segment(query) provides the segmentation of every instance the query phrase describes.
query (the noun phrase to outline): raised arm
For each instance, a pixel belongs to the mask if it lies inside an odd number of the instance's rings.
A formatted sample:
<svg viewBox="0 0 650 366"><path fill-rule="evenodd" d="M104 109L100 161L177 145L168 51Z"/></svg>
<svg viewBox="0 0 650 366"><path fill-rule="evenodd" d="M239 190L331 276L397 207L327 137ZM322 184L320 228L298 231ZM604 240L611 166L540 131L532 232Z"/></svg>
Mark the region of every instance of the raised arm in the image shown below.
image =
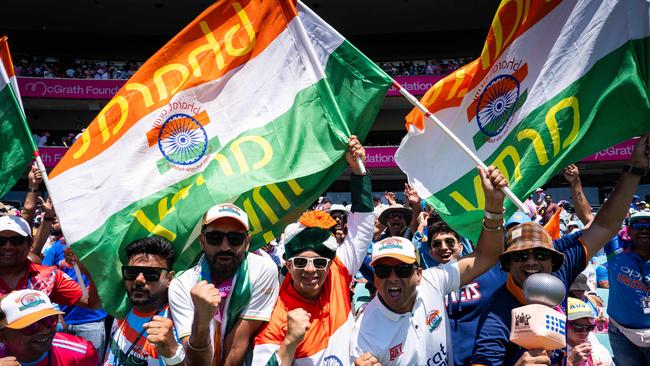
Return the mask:
<svg viewBox="0 0 650 366"><path fill-rule="evenodd" d="M42 197L37 197L41 203L44 213L43 218L35 236L31 251L33 253L40 256L44 245L47 240L49 236L52 225L54 220L55 214L52 203L49 197L46 202Z"/></svg>
<svg viewBox="0 0 650 366"><path fill-rule="evenodd" d="M412 239L412 236L417 232L418 228L418 219L421 212L421 199L416 190L409 184L405 182L405 188L404 192L406 200L410 207L412 211L411 220L409 226L411 237L408 239Z"/></svg>
<svg viewBox="0 0 650 366"><path fill-rule="evenodd" d="M650 133L646 133L639 139L635 145L628 165L633 171L624 171L619 178L615 187L614 191L596 215L591 225L583 231L582 239L588 250L588 259L596 253L617 233L628 210L631 201L639 183L641 176L637 171L644 172L648 169L649 163L650 145L649 147Z"/></svg>
<svg viewBox="0 0 650 366"><path fill-rule="evenodd" d="M562 171L565 178L570 184L573 203L577 216L584 225L588 225L593 221L594 217L591 211L591 207L588 202L584 193L582 185L580 180L578 167L574 164L571 164Z"/></svg>
<svg viewBox="0 0 650 366"><path fill-rule="evenodd" d="M34 218L39 187L43 179L41 172L35 164L33 164L29 173L28 174L28 190L23 207L21 211L21 215L27 222L31 223Z"/></svg>
<svg viewBox="0 0 650 366"><path fill-rule="evenodd" d="M483 226L476 249L473 253L458 260L461 285L467 284L496 264L503 250L503 204L505 195L500 189L507 186L507 182L499 170L493 166L489 166L486 172L480 167L477 168L480 175L485 196L485 217L483 222Z"/></svg>

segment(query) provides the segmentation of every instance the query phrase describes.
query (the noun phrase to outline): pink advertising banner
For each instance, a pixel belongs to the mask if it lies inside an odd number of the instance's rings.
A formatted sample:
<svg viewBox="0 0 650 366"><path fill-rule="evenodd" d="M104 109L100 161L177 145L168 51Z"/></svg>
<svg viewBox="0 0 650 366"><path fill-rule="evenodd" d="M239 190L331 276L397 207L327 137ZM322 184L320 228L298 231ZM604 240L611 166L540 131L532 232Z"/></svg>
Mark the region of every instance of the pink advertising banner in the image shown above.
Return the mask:
<svg viewBox="0 0 650 366"><path fill-rule="evenodd" d="M628 160L631 156L634 145L638 139L634 138L601 151L582 160L582 162L616 161Z"/></svg>
<svg viewBox="0 0 650 366"><path fill-rule="evenodd" d="M366 166L369 168L391 168L398 167L394 160L394 156L397 150L398 146L385 146L381 147L365 147L366 151Z"/></svg>
<svg viewBox="0 0 650 366"><path fill-rule="evenodd" d="M28 97L57 98L80 99L111 99L124 84L127 80L110 80L76 79L42 78L22 77L17 78L21 97Z"/></svg>
<svg viewBox="0 0 650 366"><path fill-rule="evenodd" d="M39 147L39 152L44 165L47 168L53 168L64 156L68 149L67 147Z"/></svg>
<svg viewBox="0 0 650 366"><path fill-rule="evenodd" d="M420 96L425 94L427 90L437 82L443 78L443 76L437 75L421 75L419 76L395 76L394 79L408 91L412 94L416 96ZM399 96L401 95L395 88L391 87L387 92L387 96Z"/></svg>

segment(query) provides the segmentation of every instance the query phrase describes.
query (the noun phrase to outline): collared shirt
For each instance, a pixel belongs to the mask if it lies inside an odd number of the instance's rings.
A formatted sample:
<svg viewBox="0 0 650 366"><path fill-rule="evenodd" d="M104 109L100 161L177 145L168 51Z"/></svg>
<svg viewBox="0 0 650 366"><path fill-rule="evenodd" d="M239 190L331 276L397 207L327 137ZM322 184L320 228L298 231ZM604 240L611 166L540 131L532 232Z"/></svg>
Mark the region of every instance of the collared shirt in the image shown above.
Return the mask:
<svg viewBox="0 0 650 366"><path fill-rule="evenodd" d="M633 251L620 249L619 238L615 237L604 247L608 260L607 265L609 285L609 301L607 309L609 316L625 327L635 329L645 329L650 328L650 316L643 314L642 298L650 296L650 260L646 261Z"/></svg>
<svg viewBox="0 0 650 366"><path fill-rule="evenodd" d="M3 296L15 290L28 289L38 290L43 292L49 297L52 302L63 305L74 305L82 296L82 292L80 286L65 273L53 266L45 266L33 263L30 259L26 259L26 274L17 283L16 288L12 288L7 285L1 277L0 280L0 295Z"/></svg>
<svg viewBox="0 0 650 366"><path fill-rule="evenodd" d="M520 288L510 280L493 294L479 321L473 352L472 365L484 365L488 366L505 365L514 365L524 352L524 349L509 341L511 321L511 312L513 308L522 306L527 303ZM555 249L565 254L565 259L562 266L551 274L563 281L567 294L570 286L578 275L585 269L588 259L587 249L581 239L582 230L572 234L561 237L553 242Z"/></svg>
<svg viewBox="0 0 650 366"><path fill-rule="evenodd" d="M446 365L453 365L452 345L448 318L445 309L445 296L460 286L460 274L457 262L453 261L447 264L423 270L421 283L417 287L416 299L412 311L402 314L394 313L383 304L378 296L371 301L356 322L353 330L350 348L351 352L350 363L366 352L370 352L383 365L427 365L431 366Z"/></svg>

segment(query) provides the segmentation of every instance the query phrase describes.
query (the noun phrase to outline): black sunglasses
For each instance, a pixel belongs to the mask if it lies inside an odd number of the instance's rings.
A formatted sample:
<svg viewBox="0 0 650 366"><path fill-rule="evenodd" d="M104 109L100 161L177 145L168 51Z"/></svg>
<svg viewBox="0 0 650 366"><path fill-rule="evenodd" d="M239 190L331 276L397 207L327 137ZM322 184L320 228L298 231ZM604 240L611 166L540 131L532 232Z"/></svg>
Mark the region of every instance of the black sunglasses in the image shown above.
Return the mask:
<svg viewBox="0 0 650 366"><path fill-rule="evenodd" d="M209 231L203 232L203 236L208 244L217 246L222 243L224 237L226 237L231 245L238 246L243 244L246 238L247 233L235 232L224 232L215 230L213 231Z"/></svg>
<svg viewBox="0 0 650 366"><path fill-rule="evenodd" d="M590 332L594 330L595 329L595 325L591 324L579 324L568 322L569 326L578 332Z"/></svg>
<svg viewBox="0 0 650 366"><path fill-rule="evenodd" d="M380 265L374 266L375 275L380 279L384 279L389 277L392 271L394 271L397 277L402 278L407 278L411 276L416 267L410 264L402 264L400 265L390 266L384 265Z"/></svg>
<svg viewBox="0 0 650 366"><path fill-rule="evenodd" d="M536 260L541 261L547 260L551 258L552 254L550 251L544 250L534 250L530 251L518 251L510 253L511 259L514 262L526 262L531 254Z"/></svg>
<svg viewBox="0 0 650 366"><path fill-rule="evenodd" d="M0 246L4 245L8 241L12 246L17 247L25 243L27 238L28 237L18 236L11 236L13 237L8 237L0 238Z"/></svg>
<svg viewBox="0 0 650 366"><path fill-rule="evenodd" d="M322 257L293 257L289 259L292 263L295 268L299 269L303 269L307 267L308 263L312 263L313 267L316 269L325 269L330 261L330 259Z"/></svg>
<svg viewBox="0 0 650 366"><path fill-rule="evenodd" d="M137 266L122 266L122 276L124 280L132 281L136 279L142 273L147 282L158 282L163 271L167 271L166 268L155 267Z"/></svg>

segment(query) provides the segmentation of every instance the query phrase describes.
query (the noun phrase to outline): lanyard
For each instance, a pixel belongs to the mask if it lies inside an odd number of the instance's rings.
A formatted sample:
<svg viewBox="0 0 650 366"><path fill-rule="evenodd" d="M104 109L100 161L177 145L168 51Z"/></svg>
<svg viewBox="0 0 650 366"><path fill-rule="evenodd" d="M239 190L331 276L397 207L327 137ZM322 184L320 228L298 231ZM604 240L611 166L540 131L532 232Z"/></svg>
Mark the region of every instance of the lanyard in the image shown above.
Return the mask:
<svg viewBox="0 0 650 366"><path fill-rule="evenodd" d="M128 348L123 357L118 358L119 346L114 355L113 363L115 366L119 366L128 359L130 354L137 343L142 337L144 334L146 329L143 328L138 334L135 340L132 342L130 347ZM128 313L125 318L124 322L120 328L120 334L124 337L126 337L124 333L124 327L128 321ZM158 309L151 317L148 322L152 321L153 317L157 315L163 311L166 305L166 304Z"/></svg>

